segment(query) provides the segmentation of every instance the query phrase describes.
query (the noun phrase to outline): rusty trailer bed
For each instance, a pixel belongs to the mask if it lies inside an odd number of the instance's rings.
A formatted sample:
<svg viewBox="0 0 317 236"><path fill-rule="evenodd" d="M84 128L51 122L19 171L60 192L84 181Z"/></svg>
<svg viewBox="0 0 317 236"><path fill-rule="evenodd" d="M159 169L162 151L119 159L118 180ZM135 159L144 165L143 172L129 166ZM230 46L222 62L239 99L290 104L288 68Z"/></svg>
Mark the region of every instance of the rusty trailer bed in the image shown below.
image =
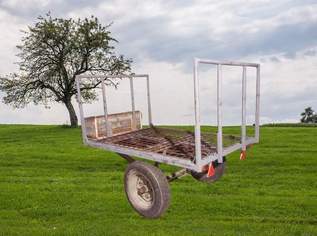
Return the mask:
<svg viewBox="0 0 317 236"><path fill-rule="evenodd" d="M195 153L195 142L194 133L186 130L157 127L150 127L115 136L97 140L95 139L90 139L91 141L98 142L101 144L106 144L146 152L151 152L166 156L171 156L194 161ZM202 159L217 152L217 135L214 133L202 133L201 143ZM224 139L224 147L229 146L240 142L241 138L237 136L227 135Z"/></svg>

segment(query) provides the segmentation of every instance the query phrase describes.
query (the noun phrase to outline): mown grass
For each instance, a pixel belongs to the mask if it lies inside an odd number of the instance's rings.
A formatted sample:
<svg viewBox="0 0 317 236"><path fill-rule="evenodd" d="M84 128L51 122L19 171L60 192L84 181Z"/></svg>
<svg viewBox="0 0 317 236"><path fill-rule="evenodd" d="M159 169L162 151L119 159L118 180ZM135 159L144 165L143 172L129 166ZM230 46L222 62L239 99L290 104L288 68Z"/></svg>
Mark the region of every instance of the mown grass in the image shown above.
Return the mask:
<svg viewBox="0 0 317 236"><path fill-rule="evenodd" d="M237 152L228 157L227 170L222 180L212 185L201 183L188 176L171 184L172 199L170 208L162 218L155 220L144 219L134 212L126 200L123 188L123 175L126 162L115 154L82 146L79 129L70 129L57 126L0 125L0 235L317 235L317 129L304 127L264 127L261 131L261 144L255 146L249 151L247 160L241 162ZM240 128L228 128L227 132L238 132Z"/></svg>
<svg viewBox="0 0 317 236"><path fill-rule="evenodd" d="M317 127L317 123L270 123L268 124L261 125L264 127Z"/></svg>

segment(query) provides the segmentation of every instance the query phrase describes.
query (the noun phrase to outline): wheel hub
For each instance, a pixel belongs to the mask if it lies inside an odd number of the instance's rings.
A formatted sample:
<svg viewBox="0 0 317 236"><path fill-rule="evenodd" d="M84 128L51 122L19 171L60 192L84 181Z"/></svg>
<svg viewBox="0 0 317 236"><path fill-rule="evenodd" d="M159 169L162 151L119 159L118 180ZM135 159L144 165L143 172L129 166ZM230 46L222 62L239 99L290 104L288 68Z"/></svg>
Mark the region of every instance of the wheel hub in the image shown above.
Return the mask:
<svg viewBox="0 0 317 236"><path fill-rule="evenodd" d="M138 176L137 179L137 185L136 187L138 196L142 199L147 202L152 202L153 199L152 196L153 195L152 190L149 184L142 176Z"/></svg>

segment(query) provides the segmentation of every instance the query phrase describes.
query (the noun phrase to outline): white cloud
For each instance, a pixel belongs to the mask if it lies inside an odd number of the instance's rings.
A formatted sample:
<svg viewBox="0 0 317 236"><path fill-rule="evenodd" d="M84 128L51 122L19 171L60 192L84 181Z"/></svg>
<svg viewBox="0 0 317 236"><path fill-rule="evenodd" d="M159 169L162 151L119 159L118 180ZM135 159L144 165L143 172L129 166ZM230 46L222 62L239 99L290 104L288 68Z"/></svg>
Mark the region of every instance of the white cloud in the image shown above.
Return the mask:
<svg viewBox="0 0 317 236"><path fill-rule="evenodd" d="M51 1L49 0L22 0L24 1L18 0L2 0L1 3L2 6L11 9L18 8L23 10L26 11L32 9L36 8L34 7L41 8L42 8L48 5Z"/></svg>
<svg viewBox="0 0 317 236"><path fill-rule="evenodd" d="M307 106L311 106L317 110L317 96L315 91L317 87L317 56L315 52L317 44L314 28L317 24L317 4L312 1L269 0L253 1L244 0L230 1L198 0L194 1L144 1L134 0L94 1L89 4L73 4L69 1L45 1L25 0L20 10L15 10L22 2L5 0L0 3L0 27L1 31L0 40L1 49L0 60L0 75L17 69L13 62L17 60L15 45L19 43L21 36L20 29L24 29L38 15L51 10L54 15L77 17L97 16L106 24L114 21L112 28L113 34L120 42L119 46L120 52L135 59L134 68L136 72L149 73L151 77L154 120L159 123L193 123L193 87L191 69L192 56L202 56L214 59L234 59L261 62L262 66L261 101L262 109L262 122L285 121L297 121L300 112ZM20 111L15 111L0 103L0 122L39 123L65 123L68 114L61 105L53 106L51 110L32 106ZM240 122L240 86L241 70L232 70L226 73L226 81L224 81L225 105L224 117L227 124ZM215 70L203 69L201 73L202 84L202 121L215 123ZM112 111L119 111L130 106L128 99L120 100L114 95L109 95L113 102ZM250 99L249 121L252 122L253 111L250 105L255 101ZM126 96L128 92L124 86L118 93ZM140 98L143 104L141 108L146 111L146 103ZM141 85L137 85L138 93L142 92ZM247 88L255 88L252 84ZM289 52L292 56L285 57ZM309 49L311 53L304 53Z"/></svg>
<svg viewBox="0 0 317 236"><path fill-rule="evenodd" d="M1 74L6 74L16 70L18 68L12 63L17 61L16 55L18 51L17 52L16 46L19 42L22 35L21 30L26 28L25 22L17 17L11 15L4 11L0 9L0 27L1 31L0 38L1 51L0 60L0 70Z"/></svg>

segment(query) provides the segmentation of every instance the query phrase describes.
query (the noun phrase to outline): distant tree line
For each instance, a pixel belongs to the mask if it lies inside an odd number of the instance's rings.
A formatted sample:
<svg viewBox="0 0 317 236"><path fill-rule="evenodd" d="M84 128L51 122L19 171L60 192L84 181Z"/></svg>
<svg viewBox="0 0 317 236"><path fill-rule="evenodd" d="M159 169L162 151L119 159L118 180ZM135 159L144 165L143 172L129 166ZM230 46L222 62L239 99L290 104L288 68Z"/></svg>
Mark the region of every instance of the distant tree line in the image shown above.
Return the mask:
<svg viewBox="0 0 317 236"><path fill-rule="evenodd" d="M300 121L303 123L317 123L317 115L314 110L310 107L308 107L304 110L305 111L301 113L301 117Z"/></svg>

